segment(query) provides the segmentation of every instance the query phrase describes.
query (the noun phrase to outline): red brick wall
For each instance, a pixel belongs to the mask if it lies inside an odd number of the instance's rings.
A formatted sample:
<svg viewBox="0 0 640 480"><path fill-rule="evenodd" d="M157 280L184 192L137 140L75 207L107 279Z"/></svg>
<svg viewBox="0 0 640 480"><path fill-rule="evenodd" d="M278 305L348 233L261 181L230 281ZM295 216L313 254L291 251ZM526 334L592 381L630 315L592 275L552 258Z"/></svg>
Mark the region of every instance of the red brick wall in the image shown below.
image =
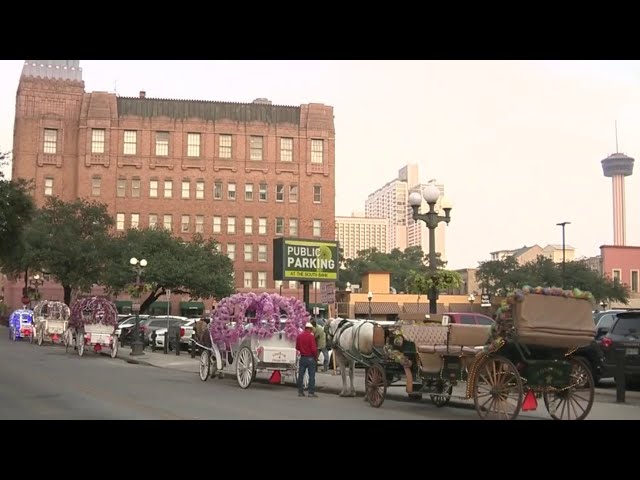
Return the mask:
<svg viewBox="0 0 640 480"><path fill-rule="evenodd" d="M257 271L267 272L267 289L275 289L272 273L272 240L275 234L275 217L285 217L285 236L289 236L289 218L298 218L298 237L313 238L313 219L322 221L322 238L333 240L335 229L335 137L332 107L319 104L300 105L300 124L244 122L225 120L214 121L197 118L186 118L118 116L116 95L100 92L84 93L84 83L28 77L22 77L18 88L14 137L13 178L33 178L35 182L35 199L39 205L44 203L44 177L54 177L54 194L66 200L84 197L106 203L115 220L116 213L125 213L125 228L129 228L131 213L139 213L141 227L147 227L149 214L156 213L160 224L165 213L173 216L173 232L189 240L195 230L195 215L204 215L204 237L212 236L221 243L225 253L227 243L236 243L235 275L237 288L243 288L243 271L253 271L253 290L258 290ZM43 130L48 127L59 129L57 155L43 154ZM155 157L155 131L170 131L169 157ZM97 156L91 153L91 128L106 129L105 153ZM232 161L218 158L219 133L233 134ZM263 161L249 161L249 135L263 135ZM123 156L123 130L137 130L137 155ZM187 132L201 132L200 158L187 158ZM293 162L280 162L279 137L294 137ZM310 164L311 138L324 139L324 164ZM91 197L91 181L93 176L101 176L101 197ZM141 198L131 198L131 180L134 176L141 179ZM213 200L213 181L223 181L223 200ZM226 216L236 216L236 235L226 235ZM117 178L127 179L126 197L116 197ZM205 182L204 200L195 200L195 184L199 179ZM163 183L169 179L173 180L173 198L163 199ZM254 243L253 262L244 262L244 243ZM159 180L158 198L149 198L149 179ZM282 203L274 201L277 183L285 184L285 199ZM221 234L212 234L213 215L223 217ZM236 201L226 200L228 181L236 182ZM254 201L244 201L244 183L253 183ZM268 262L258 262L258 244L267 244ZM191 186L190 199L181 199L182 181L189 179ZM259 183L267 183L268 201L258 202ZM244 235L244 216L253 218L253 235ZM267 217L267 235L258 235L258 217ZM320 204L313 203L313 185L322 186L322 200ZM181 233L181 216L190 215L190 233ZM289 203L290 184L298 184L298 202Z"/></svg>

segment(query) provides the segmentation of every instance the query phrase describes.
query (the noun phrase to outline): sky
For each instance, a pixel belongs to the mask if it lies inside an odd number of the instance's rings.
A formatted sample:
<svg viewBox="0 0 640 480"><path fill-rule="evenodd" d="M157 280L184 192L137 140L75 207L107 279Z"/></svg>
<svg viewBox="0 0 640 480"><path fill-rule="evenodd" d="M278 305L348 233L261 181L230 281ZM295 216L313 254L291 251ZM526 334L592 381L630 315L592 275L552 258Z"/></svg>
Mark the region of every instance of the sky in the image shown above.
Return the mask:
<svg viewBox="0 0 640 480"><path fill-rule="evenodd" d="M556 224L567 220L566 243L576 248L576 257L598 255L600 245L613 243L611 179L604 177L600 161L616 151L615 122L618 130L618 150L634 158L640 155L640 61L244 61L118 61L85 61L81 61L86 91L114 91L123 96L136 96L145 89L148 98L166 98L250 102L262 96L281 106L320 102L334 107L336 138L336 215L347 215L363 210L367 195L396 177L400 167L413 162L419 165L421 182L434 178L445 185L446 196L453 202L452 219L446 231L447 268L473 268L490 257L490 252L533 245L562 244L562 231ZM0 151L11 150L16 92L23 60L0 60ZM626 178L626 245L640 245L640 171Z"/></svg>

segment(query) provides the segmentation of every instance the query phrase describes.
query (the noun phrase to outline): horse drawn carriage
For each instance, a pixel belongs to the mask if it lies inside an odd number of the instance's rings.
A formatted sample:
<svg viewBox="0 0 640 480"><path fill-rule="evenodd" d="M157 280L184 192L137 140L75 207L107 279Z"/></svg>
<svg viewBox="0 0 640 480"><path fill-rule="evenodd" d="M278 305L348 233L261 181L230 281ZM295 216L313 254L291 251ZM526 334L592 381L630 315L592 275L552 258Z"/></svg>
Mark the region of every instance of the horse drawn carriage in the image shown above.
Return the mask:
<svg viewBox="0 0 640 480"><path fill-rule="evenodd" d="M283 297L277 294L263 293L259 295L252 293L244 294L240 293L224 299L218 304L215 315L209 327L195 343L201 351L199 374L202 381L216 376L221 377L226 373L235 374L239 386L244 389L249 388L258 371L277 372L282 381L284 375L292 375L296 380L298 368L298 356L296 348L296 338L303 328L309 317L302 302L292 297ZM281 317L282 311L286 317Z"/></svg>
<svg viewBox="0 0 640 480"><path fill-rule="evenodd" d="M64 343L64 333L67 328L70 315L70 309L65 303L57 301L44 300L37 303L33 310L34 322L34 331L31 339L41 346L45 340L51 341L52 344Z"/></svg>
<svg viewBox="0 0 640 480"><path fill-rule="evenodd" d="M437 406L444 406L450 401L454 385L466 382L466 399L473 399L476 410L481 418L515 419L522 410L536 410L539 397L553 419L584 419L590 411L594 400L594 382L589 366L575 354L578 348L591 343L595 334L591 313L590 294L556 289L532 289L527 287L507 297L494 326L451 324L398 324L386 329L376 325L372 326L370 355L357 359L367 366L365 377L366 400L374 407L381 407L389 386L404 378L406 390L410 397L419 398L426 392Z"/></svg>
<svg viewBox="0 0 640 480"><path fill-rule="evenodd" d="M24 309L19 309L12 312L9 318L9 336L12 341L23 338L29 337L30 341L33 337L33 311L29 309L23 308Z"/></svg>
<svg viewBox="0 0 640 480"><path fill-rule="evenodd" d="M93 347L94 353L100 353L103 348L109 349L112 358L116 357L118 349L118 338L115 332L118 322L118 312L114 303L104 298L98 297L88 297L75 300L71 309L71 316L68 329L65 333L65 341L68 351L70 347L75 347L79 356L83 356L86 347Z"/></svg>

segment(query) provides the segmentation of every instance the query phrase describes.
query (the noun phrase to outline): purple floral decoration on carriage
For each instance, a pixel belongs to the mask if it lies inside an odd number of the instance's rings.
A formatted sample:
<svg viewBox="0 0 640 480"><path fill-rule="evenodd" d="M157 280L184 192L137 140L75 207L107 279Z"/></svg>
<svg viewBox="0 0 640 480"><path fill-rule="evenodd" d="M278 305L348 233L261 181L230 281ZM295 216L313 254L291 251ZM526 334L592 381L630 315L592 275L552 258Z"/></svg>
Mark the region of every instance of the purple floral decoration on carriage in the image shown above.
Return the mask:
<svg viewBox="0 0 640 480"><path fill-rule="evenodd" d="M87 297L78 299L71 305L71 315L69 325L74 328L82 328L88 324L92 324L101 323L105 325L117 326L118 320L117 308L114 303L102 297Z"/></svg>
<svg viewBox="0 0 640 480"><path fill-rule="evenodd" d="M286 297L274 293L270 294L265 292L260 294L252 293L239 293L225 298L218 303L213 320L210 325L210 330L213 341L219 346L226 348L237 343L247 335L253 335L262 339L271 337L280 331L281 323L280 317L281 313L287 317L282 330L287 339L295 340L310 317L303 302L293 297Z"/></svg>

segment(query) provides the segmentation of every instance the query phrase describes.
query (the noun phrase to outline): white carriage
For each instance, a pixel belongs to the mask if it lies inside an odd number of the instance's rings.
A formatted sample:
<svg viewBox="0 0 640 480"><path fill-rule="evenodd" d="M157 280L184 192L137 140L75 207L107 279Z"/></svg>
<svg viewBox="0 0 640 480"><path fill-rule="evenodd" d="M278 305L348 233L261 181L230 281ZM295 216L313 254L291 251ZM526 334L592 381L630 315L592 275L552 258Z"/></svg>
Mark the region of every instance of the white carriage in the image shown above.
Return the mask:
<svg viewBox="0 0 640 480"><path fill-rule="evenodd" d="M298 358L296 347L296 339L309 317L302 302L292 297L283 297L277 294L264 293L260 295L250 294L237 294L222 300L218 305L215 317L201 339L195 341L201 350L199 374L202 381L216 376L221 377L226 373L235 374L240 387L244 389L249 387L259 371L279 373L281 383L287 375L297 378Z"/></svg>
<svg viewBox="0 0 640 480"><path fill-rule="evenodd" d="M117 357L118 347L118 337L115 332L117 325L118 313L114 303L104 298L98 297L88 297L76 300L72 306L69 327L65 335L67 350L72 347L76 348L79 356L83 356L86 348L92 348L97 355L105 348L109 350L112 358Z"/></svg>
<svg viewBox="0 0 640 480"><path fill-rule="evenodd" d="M38 303L34 308L33 312L34 322L34 331L30 341L36 341L40 347L46 340L54 344L65 343L65 338L64 334L67 329L70 316L70 309L65 303L56 301L45 300Z"/></svg>

